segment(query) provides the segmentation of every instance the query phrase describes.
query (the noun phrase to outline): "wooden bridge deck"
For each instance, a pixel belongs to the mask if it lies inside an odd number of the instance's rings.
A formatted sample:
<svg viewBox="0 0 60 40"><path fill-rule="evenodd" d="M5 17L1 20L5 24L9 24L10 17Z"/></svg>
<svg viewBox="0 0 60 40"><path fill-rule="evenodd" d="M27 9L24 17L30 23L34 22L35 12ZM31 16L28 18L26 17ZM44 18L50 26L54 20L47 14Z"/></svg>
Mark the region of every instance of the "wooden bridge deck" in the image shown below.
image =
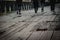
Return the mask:
<svg viewBox="0 0 60 40"><path fill-rule="evenodd" d="M41 16L36 16L28 18L26 19L25 17L25 20L20 21L20 18L19 20L17 19L19 21L17 21L14 19L16 22L11 21L6 23L3 25L1 25L0 30L0 40L60 40L60 31L59 30L55 30L57 26L55 26L59 24L60 23L55 21L58 21L59 17L58 18L59 14L58 16L56 15L45 16L47 15L44 16L44 15ZM53 21L53 22L52 23L52 21Z"/></svg>

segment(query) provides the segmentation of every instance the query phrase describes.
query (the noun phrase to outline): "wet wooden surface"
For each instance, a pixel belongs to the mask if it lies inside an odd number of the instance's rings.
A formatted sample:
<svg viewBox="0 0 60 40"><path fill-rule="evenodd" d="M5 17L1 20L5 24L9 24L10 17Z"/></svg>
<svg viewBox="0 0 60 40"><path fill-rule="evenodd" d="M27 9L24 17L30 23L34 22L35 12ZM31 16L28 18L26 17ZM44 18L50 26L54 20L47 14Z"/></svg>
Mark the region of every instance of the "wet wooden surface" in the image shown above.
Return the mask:
<svg viewBox="0 0 60 40"><path fill-rule="evenodd" d="M55 21L59 19L55 19L58 18L57 15L48 15L50 16L47 15L43 16L45 15L39 16L35 15L34 17L26 18L24 20L20 21L20 19L18 20L16 21L17 18L14 20L17 22L10 21L12 22L8 22L3 25L1 25L0 30L0 40L60 40L60 31L57 31L55 30L56 26L55 24L57 24L51 21ZM39 29L38 31L36 30ZM46 29L48 30L43 30ZM49 21L50 21L50 22L49 23Z"/></svg>

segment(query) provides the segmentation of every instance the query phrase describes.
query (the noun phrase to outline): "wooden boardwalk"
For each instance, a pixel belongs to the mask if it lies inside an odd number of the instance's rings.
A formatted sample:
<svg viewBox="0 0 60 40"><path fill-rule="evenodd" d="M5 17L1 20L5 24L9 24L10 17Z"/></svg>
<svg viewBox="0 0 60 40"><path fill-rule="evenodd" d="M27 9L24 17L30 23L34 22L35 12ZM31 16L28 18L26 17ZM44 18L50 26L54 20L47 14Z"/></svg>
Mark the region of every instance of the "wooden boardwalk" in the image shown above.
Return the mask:
<svg viewBox="0 0 60 40"><path fill-rule="evenodd" d="M55 28L56 28L55 24L57 23L51 21L56 21L57 19L56 20L57 16L58 15L53 15L45 16L47 15L43 16L45 15L39 16L36 15L36 16L28 18L24 18L26 19L20 21L20 19L18 20L19 19L15 19L16 22L10 21L12 22L8 22L3 25L1 25L0 30L0 40L60 40L60 31L56 31ZM19 21L16 21L17 20ZM39 30L38 31L38 29L39 29Z"/></svg>

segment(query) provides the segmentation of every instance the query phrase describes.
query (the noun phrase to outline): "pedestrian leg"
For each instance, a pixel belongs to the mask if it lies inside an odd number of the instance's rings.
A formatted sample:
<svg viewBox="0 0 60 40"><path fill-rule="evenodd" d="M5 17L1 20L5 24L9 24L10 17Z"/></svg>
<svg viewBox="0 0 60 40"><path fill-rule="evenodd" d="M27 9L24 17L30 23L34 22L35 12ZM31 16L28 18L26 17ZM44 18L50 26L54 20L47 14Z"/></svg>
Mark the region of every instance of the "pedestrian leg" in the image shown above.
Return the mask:
<svg viewBox="0 0 60 40"><path fill-rule="evenodd" d="M38 9L39 8L35 8L35 13L37 13Z"/></svg>
<svg viewBox="0 0 60 40"><path fill-rule="evenodd" d="M44 10L44 5L45 4L41 3L41 12L45 11Z"/></svg>

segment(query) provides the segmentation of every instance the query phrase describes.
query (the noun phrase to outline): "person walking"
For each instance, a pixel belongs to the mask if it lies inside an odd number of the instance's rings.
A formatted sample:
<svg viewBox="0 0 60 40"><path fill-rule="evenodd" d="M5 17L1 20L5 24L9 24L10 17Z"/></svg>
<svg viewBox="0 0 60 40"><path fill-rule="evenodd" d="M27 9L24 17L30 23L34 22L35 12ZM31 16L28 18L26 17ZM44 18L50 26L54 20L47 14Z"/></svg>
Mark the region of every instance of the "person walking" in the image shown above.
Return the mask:
<svg viewBox="0 0 60 40"><path fill-rule="evenodd" d="M18 8L16 9L18 9L17 14L21 15L21 10L22 0L16 0L16 3Z"/></svg>
<svg viewBox="0 0 60 40"><path fill-rule="evenodd" d="M44 8L45 0L40 0L41 4L41 12L45 11L44 10Z"/></svg>
<svg viewBox="0 0 60 40"><path fill-rule="evenodd" d="M50 4L51 8L50 6L52 12L55 13L55 6L56 0L50 0Z"/></svg>
<svg viewBox="0 0 60 40"><path fill-rule="evenodd" d="M38 10L38 0L31 0L33 1L33 4L34 8L36 14Z"/></svg>

